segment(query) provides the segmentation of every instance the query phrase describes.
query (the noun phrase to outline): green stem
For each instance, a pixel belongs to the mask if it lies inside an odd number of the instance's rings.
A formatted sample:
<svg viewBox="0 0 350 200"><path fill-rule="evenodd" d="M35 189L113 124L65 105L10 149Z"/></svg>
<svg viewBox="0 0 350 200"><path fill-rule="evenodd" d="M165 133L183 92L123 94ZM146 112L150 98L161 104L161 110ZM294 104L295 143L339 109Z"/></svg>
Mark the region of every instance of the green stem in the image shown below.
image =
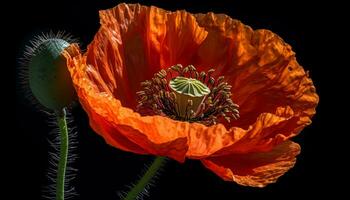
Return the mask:
<svg viewBox="0 0 350 200"><path fill-rule="evenodd" d="M58 171L56 183L56 200L64 200L65 188L65 176L67 163L68 151L68 131L66 117L66 111L64 107L61 111L56 112L58 125L60 132L60 150L58 167Z"/></svg>
<svg viewBox="0 0 350 200"><path fill-rule="evenodd" d="M138 182L128 193L124 200L132 200L136 199L138 195L142 192L149 182L154 176L166 160L166 157L156 157L152 164Z"/></svg>

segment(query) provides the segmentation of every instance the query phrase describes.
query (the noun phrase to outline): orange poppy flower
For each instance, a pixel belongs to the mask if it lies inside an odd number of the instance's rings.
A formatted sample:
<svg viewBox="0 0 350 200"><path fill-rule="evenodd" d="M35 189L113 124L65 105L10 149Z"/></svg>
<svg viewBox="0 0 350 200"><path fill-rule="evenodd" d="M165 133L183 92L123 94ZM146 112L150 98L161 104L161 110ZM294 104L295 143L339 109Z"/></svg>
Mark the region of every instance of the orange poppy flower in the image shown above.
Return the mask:
<svg viewBox="0 0 350 200"><path fill-rule="evenodd" d="M185 11L170 12L153 6L149 7L133 4L121 4L113 8L100 12L101 26L85 53L72 58L67 54L69 69L82 106L88 114L91 127L111 145L122 150L142 154L150 154L169 157L183 163L186 158L198 159L208 168L225 180L234 181L242 185L261 187L273 182L293 166L300 151L300 146L289 139L299 133L303 128L311 123L310 119L315 113L318 98L312 81L298 63L291 47L275 34L267 30L254 30L248 26L223 14L191 14ZM162 94L155 79L158 75L168 83L175 78L167 79L170 67L178 64L185 66L195 66L193 79L198 78L200 71L209 72L214 85L210 86L211 80L203 81L203 89L214 90L215 83L224 80L226 98L222 101L234 106L229 113L235 120L226 117L222 105L216 108L214 103L207 104L215 107L213 112L196 111L209 118L196 121L193 112L187 118L187 113L180 110L172 111L172 107L163 107L181 98ZM140 96L146 99L156 96L146 114L137 111ZM142 91L147 85L159 90L148 96ZM72 45L69 50L79 51L77 46ZM169 84L163 92L168 93ZM159 95L163 98L159 104L159 100ZM206 104L202 100L198 105ZM182 102L175 102L176 106Z"/></svg>

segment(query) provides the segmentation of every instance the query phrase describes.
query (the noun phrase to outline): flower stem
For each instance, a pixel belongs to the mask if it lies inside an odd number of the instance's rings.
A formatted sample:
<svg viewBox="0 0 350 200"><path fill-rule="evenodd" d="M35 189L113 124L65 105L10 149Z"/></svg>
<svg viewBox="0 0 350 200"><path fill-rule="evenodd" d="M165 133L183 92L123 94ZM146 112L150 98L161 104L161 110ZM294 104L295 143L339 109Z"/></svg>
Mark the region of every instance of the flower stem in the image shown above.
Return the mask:
<svg viewBox="0 0 350 200"><path fill-rule="evenodd" d="M57 176L56 185L56 200L64 200L65 196L65 177L67 164L68 152L68 131L66 117L66 108L61 109L63 110L57 111L56 112L58 125L60 132L60 150Z"/></svg>
<svg viewBox="0 0 350 200"><path fill-rule="evenodd" d="M122 200L133 200L137 198L137 197L144 189L150 181L155 175L159 169L164 163L166 161L166 157L161 157L159 156L158 158L157 156L151 165L147 170L146 172L141 178L135 186L128 192L126 197Z"/></svg>

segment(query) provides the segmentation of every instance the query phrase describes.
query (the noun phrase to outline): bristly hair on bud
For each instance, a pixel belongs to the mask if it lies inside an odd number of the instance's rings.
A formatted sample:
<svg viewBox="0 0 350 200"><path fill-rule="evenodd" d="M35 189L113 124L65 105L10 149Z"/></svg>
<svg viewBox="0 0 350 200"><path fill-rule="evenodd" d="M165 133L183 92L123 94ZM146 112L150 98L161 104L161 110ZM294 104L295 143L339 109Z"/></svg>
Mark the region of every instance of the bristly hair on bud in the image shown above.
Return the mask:
<svg viewBox="0 0 350 200"><path fill-rule="evenodd" d="M60 95L65 97L66 99L64 104L66 104L74 92L69 85L63 86L58 86L59 79L54 79L51 77L60 75L60 79L68 79L65 71L62 66L64 66L59 55L64 48L64 47L73 43L78 43L78 39L75 38L70 34L63 31L59 31L56 33L50 31L47 33L42 33L36 36L32 40L28 42L29 44L24 47L23 55L18 60L17 74L18 78L17 85L18 92L24 96L37 110L53 110L61 107L63 105L56 105L63 103L58 103L51 100L50 99L56 98L54 92L60 92ZM53 91L50 95L50 90L56 87L67 88L66 95L63 95L62 91ZM49 82L43 90L40 86L44 82ZM49 74L45 80L46 70ZM36 72L38 69L41 73ZM52 63L57 64L52 66ZM43 59L44 56L47 59ZM45 70L39 70L41 69L47 69ZM39 87L35 86L39 84Z"/></svg>
<svg viewBox="0 0 350 200"><path fill-rule="evenodd" d="M71 34L64 31L59 31L56 33L51 30L47 33L42 32L42 33L34 37L35 38L31 40L27 46L26 44L23 54L23 56L19 61L21 65L28 66L33 56L35 56L36 50L42 43L48 40L53 39L61 39L69 43L77 43L79 42L77 38L73 37Z"/></svg>

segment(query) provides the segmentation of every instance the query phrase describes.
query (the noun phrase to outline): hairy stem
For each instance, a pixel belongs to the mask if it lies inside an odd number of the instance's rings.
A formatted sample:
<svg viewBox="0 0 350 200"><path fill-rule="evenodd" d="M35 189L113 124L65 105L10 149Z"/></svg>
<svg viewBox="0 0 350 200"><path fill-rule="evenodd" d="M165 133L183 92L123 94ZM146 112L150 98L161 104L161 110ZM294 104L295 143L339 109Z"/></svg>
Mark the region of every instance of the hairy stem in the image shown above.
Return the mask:
<svg viewBox="0 0 350 200"><path fill-rule="evenodd" d="M64 200L65 195L65 177L67 164L68 152L68 130L66 118L66 109L64 108L60 111L56 111L58 125L60 132L60 150L57 176L56 187L56 200Z"/></svg>
<svg viewBox="0 0 350 200"><path fill-rule="evenodd" d="M132 189L129 191L124 199L125 200L132 200L136 199L138 195L142 192L150 181L156 174L159 169L164 163L166 160L166 158L164 157L156 157L152 164L147 170L146 172Z"/></svg>

